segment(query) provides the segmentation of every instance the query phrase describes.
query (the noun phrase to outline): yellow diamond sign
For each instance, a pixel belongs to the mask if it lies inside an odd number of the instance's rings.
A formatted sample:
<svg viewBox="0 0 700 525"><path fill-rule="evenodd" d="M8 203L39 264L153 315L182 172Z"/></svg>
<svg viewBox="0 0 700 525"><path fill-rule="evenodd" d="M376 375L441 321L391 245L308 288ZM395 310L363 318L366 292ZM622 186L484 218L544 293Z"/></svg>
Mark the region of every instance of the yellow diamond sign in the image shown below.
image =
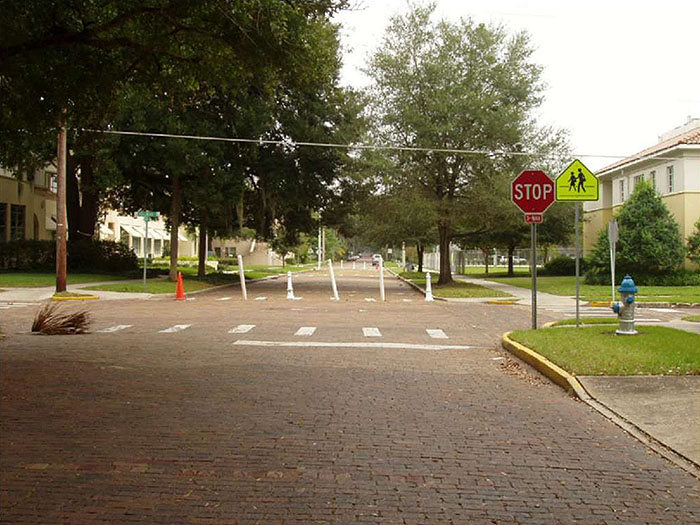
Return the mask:
<svg viewBox="0 0 700 525"><path fill-rule="evenodd" d="M599 183L597 177L580 161L576 159L555 179L555 197L556 201L596 201L599 197Z"/></svg>

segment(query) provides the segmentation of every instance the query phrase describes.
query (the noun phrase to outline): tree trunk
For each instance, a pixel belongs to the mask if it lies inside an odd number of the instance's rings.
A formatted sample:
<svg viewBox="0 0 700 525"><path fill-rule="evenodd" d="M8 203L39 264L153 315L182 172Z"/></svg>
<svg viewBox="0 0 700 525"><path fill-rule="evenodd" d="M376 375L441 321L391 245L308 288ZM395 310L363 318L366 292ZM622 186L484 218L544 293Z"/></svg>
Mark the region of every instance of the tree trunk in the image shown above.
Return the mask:
<svg viewBox="0 0 700 525"><path fill-rule="evenodd" d="M66 189L66 210L68 222L68 238L74 240L79 238L78 229L80 213L80 198L79 185L77 175L79 165L75 157L68 152L66 156L65 185Z"/></svg>
<svg viewBox="0 0 700 525"><path fill-rule="evenodd" d="M514 245L508 245L508 271L507 275L510 277L514 277L513 259L515 247Z"/></svg>
<svg viewBox="0 0 700 525"><path fill-rule="evenodd" d="M206 274L207 246L207 221L206 214L202 214L200 221L198 245L198 277L204 277Z"/></svg>
<svg viewBox="0 0 700 525"><path fill-rule="evenodd" d="M68 153L66 172L66 187L67 193L66 202L68 221L68 237L73 240L80 239L90 239L94 237L99 205L99 190L95 184L94 171L94 156L83 156L80 161ZM78 178L78 171L80 171L80 182Z"/></svg>
<svg viewBox="0 0 700 525"><path fill-rule="evenodd" d="M173 177L172 190L170 220L171 224L170 241L170 259L169 280L173 282L177 281L178 246L178 234L180 222L181 200L182 189L181 188L181 183L178 177Z"/></svg>
<svg viewBox="0 0 700 525"><path fill-rule="evenodd" d="M453 282L450 261L450 253L451 229L449 224L442 223L438 225L440 258L439 265L440 273L438 281L436 284L441 285L449 284Z"/></svg>
<svg viewBox="0 0 700 525"><path fill-rule="evenodd" d="M489 254L487 249L482 249L482 253L484 258L485 274L488 275L489 265Z"/></svg>
<svg viewBox="0 0 700 525"><path fill-rule="evenodd" d="M420 273L424 272L423 271L424 247L421 242L416 245L417 250L418 268L418 272Z"/></svg>

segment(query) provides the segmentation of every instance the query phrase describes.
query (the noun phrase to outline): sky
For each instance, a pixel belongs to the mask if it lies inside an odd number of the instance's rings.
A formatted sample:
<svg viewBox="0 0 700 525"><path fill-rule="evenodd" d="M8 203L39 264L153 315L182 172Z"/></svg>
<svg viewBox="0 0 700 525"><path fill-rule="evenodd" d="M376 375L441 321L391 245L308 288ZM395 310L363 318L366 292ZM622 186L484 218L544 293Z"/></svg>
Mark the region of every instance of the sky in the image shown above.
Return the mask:
<svg viewBox="0 0 700 525"><path fill-rule="evenodd" d="M573 152L592 170L597 170L617 160L606 156L626 157L656 143L659 135L686 123L689 117L700 117L700 0L619 0L575 2L567 0L437 0L436 17L456 22L461 18L471 17L474 21L500 24L512 32L527 30L535 51L533 60L544 68L543 77L546 84L545 100L537 113L539 123L569 130ZM351 0L352 8L337 15L334 20L342 25L341 32L344 62L341 77L341 84L359 88L367 86L370 80L361 72L367 60L381 43L386 26L393 15L407 11L409 7L407 0Z"/></svg>

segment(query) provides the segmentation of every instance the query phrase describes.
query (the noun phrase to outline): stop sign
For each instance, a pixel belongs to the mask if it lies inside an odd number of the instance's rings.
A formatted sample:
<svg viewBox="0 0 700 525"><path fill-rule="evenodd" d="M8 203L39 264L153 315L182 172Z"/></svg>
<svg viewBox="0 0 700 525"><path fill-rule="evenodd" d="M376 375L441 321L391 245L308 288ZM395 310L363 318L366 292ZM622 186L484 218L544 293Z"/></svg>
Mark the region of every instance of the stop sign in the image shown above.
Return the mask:
<svg viewBox="0 0 700 525"><path fill-rule="evenodd" d="M552 205L555 199L555 184L543 171L535 170L526 170L516 177L511 184L511 198L514 204L520 208L525 214L542 214Z"/></svg>

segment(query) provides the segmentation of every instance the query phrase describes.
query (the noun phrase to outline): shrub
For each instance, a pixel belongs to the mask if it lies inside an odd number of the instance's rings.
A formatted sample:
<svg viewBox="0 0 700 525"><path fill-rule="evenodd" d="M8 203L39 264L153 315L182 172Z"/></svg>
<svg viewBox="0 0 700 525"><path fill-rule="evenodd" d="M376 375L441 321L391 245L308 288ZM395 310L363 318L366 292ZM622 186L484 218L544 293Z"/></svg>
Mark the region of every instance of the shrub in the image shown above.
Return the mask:
<svg viewBox="0 0 700 525"><path fill-rule="evenodd" d="M138 261L135 254L124 244L111 241L99 241L87 239L69 240L67 244L68 264L68 270L92 273L124 273L138 270ZM56 264L56 243L52 241L33 241L26 240L3 243L0 255L0 267L5 270L28 271L54 271Z"/></svg>
<svg viewBox="0 0 700 525"><path fill-rule="evenodd" d="M564 256L560 256L550 260L545 264L542 272L544 275L557 276L575 276L575 259ZM580 273L583 273L583 261L581 258L579 262L580 266Z"/></svg>
<svg viewBox="0 0 700 525"><path fill-rule="evenodd" d="M695 224L695 231L688 237L687 246L688 258L696 264L700 264L700 218Z"/></svg>
<svg viewBox="0 0 700 525"><path fill-rule="evenodd" d="M685 247L677 224L655 190L645 182L639 182L634 191L616 217L619 230L619 239L617 244L616 267L616 275L633 274L666 274L677 269L683 261L685 254ZM587 262L593 274L609 272L610 257L607 228L600 232L597 242Z"/></svg>

